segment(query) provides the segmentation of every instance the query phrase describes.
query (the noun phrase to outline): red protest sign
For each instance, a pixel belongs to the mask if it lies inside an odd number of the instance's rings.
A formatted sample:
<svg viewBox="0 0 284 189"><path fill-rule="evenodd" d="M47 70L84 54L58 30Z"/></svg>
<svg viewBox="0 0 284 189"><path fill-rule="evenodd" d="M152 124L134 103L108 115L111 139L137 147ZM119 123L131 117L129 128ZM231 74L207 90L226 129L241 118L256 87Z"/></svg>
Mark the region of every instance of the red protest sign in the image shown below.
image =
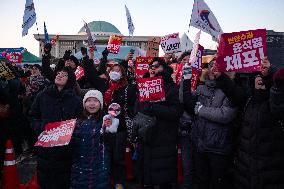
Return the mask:
<svg viewBox="0 0 284 189"><path fill-rule="evenodd" d="M60 146L68 145L70 141L75 127L76 119L72 119L66 121L49 123L45 125L45 131L42 132L38 138L38 140L35 144L35 146L47 147Z"/></svg>
<svg viewBox="0 0 284 189"><path fill-rule="evenodd" d="M50 44L52 45L55 44L59 37L59 35L57 35L51 40Z"/></svg>
<svg viewBox="0 0 284 189"><path fill-rule="evenodd" d="M84 69L80 66L78 66L75 72L76 78L76 80L78 80L84 76Z"/></svg>
<svg viewBox="0 0 284 189"><path fill-rule="evenodd" d="M137 83L139 92L139 100L140 102L149 101L153 102L164 101L165 99L164 83L162 78L161 76L159 77L141 78L137 79Z"/></svg>
<svg viewBox="0 0 284 189"><path fill-rule="evenodd" d="M135 74L136 78L141 78L145 75L144 74L148 72L149 68L149 64L153 61L153 57L137 57L136 60L135 70Z"/></svg>
<svg viewBox="0 0 284 189"><path fill-rule="evenodd" d="M262 58L266 55L266 29L259 29L257 30L253 30L245 31L230 33L223 33L221 36L218 49L218 55L216 61L219 71L226 72L243 72L258 71L260 70L261 62Z"/></svg>
<svg viewBox="0 0 284 189"><path fill-rule="evenodd" d="M198 44L198 49L196 54L196 58L197 58L196 62L195 62L191 64L192 68L192 72L191 87L193 91L195 91L197 87L197 83L199 78L202 71L202 66L201 68L202 62L202 56L204 48L203 46L199 45Z"/></svg>
<svg viewBox="0 0 284 189"><path fill-rule="evenodd" d="M23 53L19 52L10 52L12 53L8 53L6 56L7 59L10 59L8 60L14 64L15 63L22 63L23 57Z"/></svg>
<svg viewBox="0 0 284 189"><path fill-rule="evenodd" d="M114 54L118 54L119 50L120 50L120 46L122 41L122 36L112 35L111 35L109 39L107 48L109 52Z"/></svg>

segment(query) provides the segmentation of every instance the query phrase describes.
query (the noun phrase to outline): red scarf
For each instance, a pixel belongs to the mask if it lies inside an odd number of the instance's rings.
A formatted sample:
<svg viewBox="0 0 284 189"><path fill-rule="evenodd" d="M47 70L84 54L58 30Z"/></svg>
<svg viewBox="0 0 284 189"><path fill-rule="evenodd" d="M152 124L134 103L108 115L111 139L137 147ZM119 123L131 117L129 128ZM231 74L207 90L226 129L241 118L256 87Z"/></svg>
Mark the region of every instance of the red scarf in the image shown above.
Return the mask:
<svg viewBox="0 0 284 189"><path fill-rule="evenodd" d="M114 91L127 85L127 82L126 81L122 81L116 82L110 81L108 90L105 92L104 97L104 103L106 106L107 107L109 106L112 100L112 98Z"/></svg>

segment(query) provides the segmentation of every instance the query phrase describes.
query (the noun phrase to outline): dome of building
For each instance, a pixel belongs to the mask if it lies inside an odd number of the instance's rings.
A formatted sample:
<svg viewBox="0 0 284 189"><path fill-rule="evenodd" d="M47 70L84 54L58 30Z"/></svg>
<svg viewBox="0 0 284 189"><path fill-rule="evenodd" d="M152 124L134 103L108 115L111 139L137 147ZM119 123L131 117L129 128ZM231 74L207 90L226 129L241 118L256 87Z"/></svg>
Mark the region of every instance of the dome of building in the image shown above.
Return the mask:
<svg viewBox="0 0 284 189"><path fill-rule="evenodd" d="M112 24L108 22L102 21L93 21L89 23L88 22L89 29L90 27L91 32L96 33L110 33L121 34L121 32ZM85 30L84 26L83 26L78 33L82 33L86 31Z"/></svg>

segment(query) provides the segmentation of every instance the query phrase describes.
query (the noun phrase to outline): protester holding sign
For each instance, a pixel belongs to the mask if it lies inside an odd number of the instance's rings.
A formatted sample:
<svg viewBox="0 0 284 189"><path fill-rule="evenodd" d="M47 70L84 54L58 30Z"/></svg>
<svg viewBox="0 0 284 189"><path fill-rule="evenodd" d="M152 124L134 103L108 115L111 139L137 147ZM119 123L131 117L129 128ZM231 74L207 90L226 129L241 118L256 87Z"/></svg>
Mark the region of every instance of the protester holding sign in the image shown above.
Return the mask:
<svg viewBox="0 0 284 189"><path fill-rule="evenodd" d="M104 94L104 104L107 108L110 104L115 103L119 104L122 109L121 113L117 117L119 120L119 125L116 133L110 133L110 155L112 160L111 164L112 168L112 175L114 179L114 183L116 188L125 187L126 178L125 165L124 161L125 159L124 155L126 147L127 131L130 132L126 124L126 117L130 116L131 112L132 112L135 100L135 93L134 88L130 85L128 83L125 70L122 65L116 64L112 65L109 70L108 76L110 80L109 81L108 88Z"/></svg>
<svg viewBox="0 0 284 189"><path fill-rule="evenodd" d="M156 123L149 128L145 128L149 131L145 132L146 136L142 138L138 138L140 146L139 149L139 170L142 170L139 174L141 181L146 189L158 184L162 189L172 188L171 183L176 183L177 179L177 149L176 151L177 141L178 121L182 112L182 108L179 102L178 93L178 88L174 83L171 77L172 69L167 65L163 59L159 58L155 58L149 67L149 72L144 75L144 79L149 78L160 77L163 79L165 96L164 100L157 102L137 102L136 112L138 112L137 116L142 114L149 117L155 117ZM141 125L145 125L142 122Z"/></svg>
<svg viewBox="0 0 284 189"><path fill-rule="evenodd" d="M31 108L31 115L33 118L32 126L37 134L41 133L47 123L69 120L78 117L82 110L81 100L75 93L74 89L76 81L74 72L68 67L65 67L56 73L56 76L53 84L46 88L38 94ZM38 147L38 163L37 161L38 182L41 188L46 189L65 189L70 188L71 154L71 150L70 146L59 146L50 148Z"/></svg>
<svg viewBox="0 0 284 189"><path fill-rule="evenodd" d="M284 184L283 180L284 170L282 166L284 163L284 135L283 130L284 100L284 68L281 69L275 73L267 57L265 57L262 61L259 74L255 77L254 84L254 89L251 97L236 95L242 93L241 88L236 88L234 93L227 93L228 98L244 112L241 112L243 116L239 120L240 131L238 137L239 139L236 148L234 185L236 189L247 188L251 189L262 188L281 188Z"/></svg>
<svg viewBox="0 0 284 189"><path fill-rule="evenodd" d="M196 93L191 91L189 86L187 91L184 91L184 105L188 112L194 112L196 116L191 133L193 143L195 147L193 156L194 158L194 167L196 170L194 183L201 189L217 188L225 189L229 188L226 184L225 176L228 170L229 158L232 152L232 128L230 123L233 121L236 116L237 111L231 104L231 103L224 93L216 84L216 77L218 73L213 61L209 65L209 70L205 85L198 86Z"/></svg>
<svg viewBox="0 0 284 189"><path fill-rule="evenodd" d="M100 131L102 127L103 122L102 118L103 114L103 96L101 92L96 90L89 90L85 95L83 101L84 110L79 118L76 123L75 129L71 140L72 152L73 150L72 156L73 162L72 160L71 183L71 188L76 189L90 188L103 189L110 189L110 161L108 143L104 138L108 136L101 135Z"/></svg>

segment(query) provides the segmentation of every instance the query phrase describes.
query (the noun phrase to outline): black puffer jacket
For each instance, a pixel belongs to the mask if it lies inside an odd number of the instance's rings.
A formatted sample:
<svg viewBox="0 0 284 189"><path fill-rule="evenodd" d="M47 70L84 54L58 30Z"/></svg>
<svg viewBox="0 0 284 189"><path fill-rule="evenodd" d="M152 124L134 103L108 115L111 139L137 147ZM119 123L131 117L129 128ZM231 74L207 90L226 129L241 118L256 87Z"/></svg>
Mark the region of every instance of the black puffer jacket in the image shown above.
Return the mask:
<svg viewBox="0 0 284 189"><path fill-rule="evenodd" d="M240 133L240 137L237 154L236 163L235 188L238 189L277 189L284 188L284 112L284 91L279 91L272 87L269 93L269 91L256 90L253 97L250 99L246 108L243 122Z"/></svg>
<svg viewBox="0 0 284 189"><path fill-rule="evenodd" d="M79 116L82 110L82 103L80 98L76 95L74 90L70 88L63 90L60 93L57 89L55 85L52 85L40 92L37 96L32 106L31 110L31 114L33 118L32 126L37 133L41 133L44 129L45 124L55 122L67 120L75 118ZM38 149L38 181L42 189L43 188L56 189L69 188L70 181L71 159L72 158L70 146L63 146L61 147L44 148L40 147Z"/></svg>
<svg viewBox="0 0 284 189"><path fill-rule="evenodd" d="M162 102L157 102L153 103L147 102L143 103L137 102L136 112L137 111L151 116L155 116L157 120L156 125L151 131L150 138L151 138L149 143L143 143L141 140L141 147L139 150L139 157L140 178L144 184L149 185L162 184L167 183L176 182L177 176L177 151L178 129L179 119L182 114L183 110L181 105L179 101L179 91L178 87L172 80L169 72L165 72L162 76L163 76L165 87L166 100Z"/></svg>

